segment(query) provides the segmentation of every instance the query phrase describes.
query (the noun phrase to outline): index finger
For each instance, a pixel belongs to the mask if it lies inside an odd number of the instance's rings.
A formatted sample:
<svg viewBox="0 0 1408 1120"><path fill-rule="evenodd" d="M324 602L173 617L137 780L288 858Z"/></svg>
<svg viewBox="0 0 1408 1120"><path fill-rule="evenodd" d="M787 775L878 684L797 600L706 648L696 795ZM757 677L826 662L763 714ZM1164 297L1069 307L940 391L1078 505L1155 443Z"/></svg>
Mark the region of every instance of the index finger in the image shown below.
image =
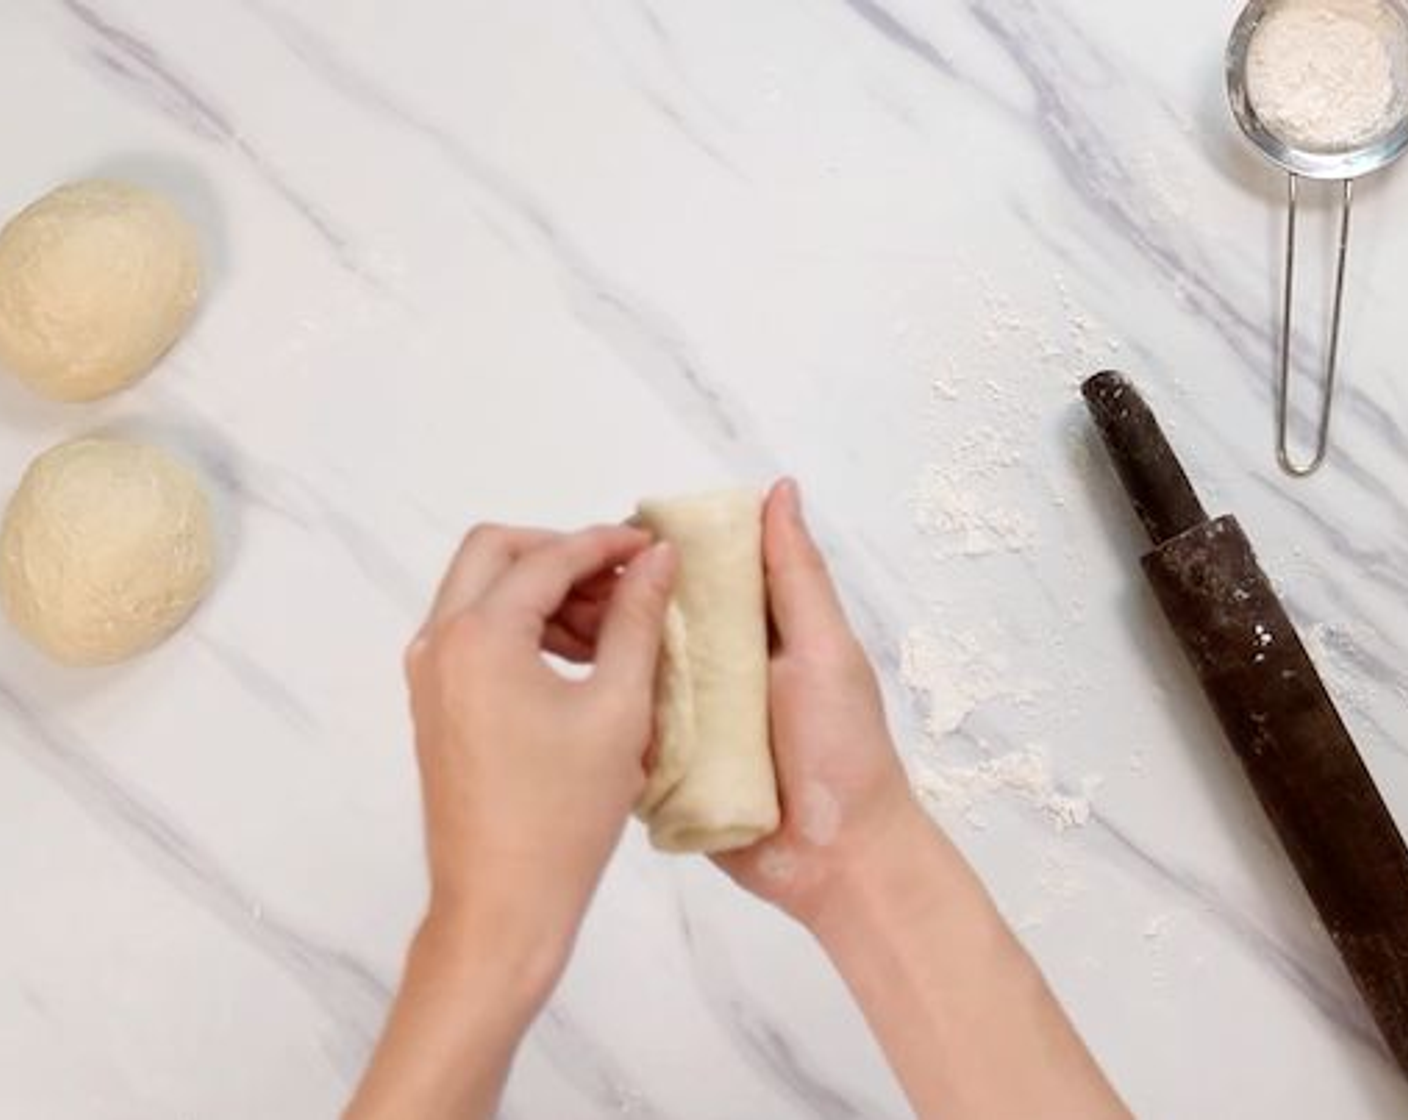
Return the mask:
<svg viewBox="0 0 1408 1120"><path fill-rule="evenodd" d="M642 530L626 526L602 526L571 534L544 544L521 558L498 579L481 601L484 611L518 614L540 628L559 611L577 584L627 563L651 544L651 536Z"/></svg>

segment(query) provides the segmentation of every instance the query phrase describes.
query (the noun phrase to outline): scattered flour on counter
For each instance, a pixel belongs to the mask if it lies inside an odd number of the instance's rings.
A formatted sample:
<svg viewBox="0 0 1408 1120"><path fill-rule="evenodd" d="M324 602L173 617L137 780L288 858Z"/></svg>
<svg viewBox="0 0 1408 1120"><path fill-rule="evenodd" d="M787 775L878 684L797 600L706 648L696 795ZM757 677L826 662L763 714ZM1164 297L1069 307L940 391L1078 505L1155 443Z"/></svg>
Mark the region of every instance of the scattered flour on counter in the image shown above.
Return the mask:
<svg viewBox="0 0 1408 1120"><path fill-rule="evenodd" d="M1037 540L1033 521L1021 511L992 504L967 487L955 473L936 464L929 464L926 468L913 497L913 507L917 528L934 541L934 552L937 557L978 556L1001 552L1019 552L1029 550Z"/></svg>
<svg viewBox="0 0 1408 1120"><path fill-rule="evenodd" d="M972 635L941 637L927 628L917 627L908 634L902 647L901 680L923 701L926 743L914 760L913 779L918 794L939 809L959 813L972 827L986 827L982 807L995 797L1007 796L1036 809L1058 832L1085 825L1091 816L1091 798L1104 780L1094 774L1083 778L1076 793L1059 788L1044 750L1032 747L966 764L949 763L941 757L943 740L962 730L969 717L991 703L1035 705L1051 688L1043 682L1018 678L1001 652Z"/></svg>
<svg viewBox="0 0 1408 1120"><path fill-rule="evenodd" d="M902 362L927 380L926 456L906 497L934 574L958 564L990 564L1011 579L1038 566L1063 583L1080 586L1084 559L1063 529L1044 536L1043 525L1064 525L1062 510L1080 490L1089 461L1077 408L1080 381L1121 354L1121 343L1076 299L1075 285L1059 272L1044 283L1039 273L1021 277L1022 301L999 289L986 274L959 266L958 280L950 276L907 295L903 313L896 318L895 340ZM984 827L983 806L999 799L1029 808L1058 832L1080 827L1090 820L1095 777L1073 789L1057 782L1046 752L1027 746L998 757L985 757L968 721L982 710L1024 708L1048 730L1054 721L1079 715L1063 702L1079 694L1074 660L1061 653L1064 631L1083 622L1084 602L1063 588L1046 599L1051 625L1047 637L1059 686L1025 677L1014 664L1031 639L1015 639L996 624L955 624L938 603L904 638L901 677L924 709L924 737L911 754L916 788L931 806L957 812L974 827ZM968 753L950 757L949 747L961 749L966 738ZM932 308L944 308L944 320L935 319ZM993 602L993 617L1000 617L1001 602Z"/></svg>
<svg viewBox="0 0 1408 1120"><path fill-rule="evenodd" d="M1038 748L1026 748L981 761L972 766L936 765L921 761L915 768L914 783L919 795L944 810L958 812L974 827L987 827L981 811L981 805L997 794L1012 795L1039 811L1058 833L1084 826L1091 819L1092 805L1091 798L1101 781L1093 776L1082 781L1081 792L1072 795L1058 788L1045 751Z"/></svg>
<svg viewBox="0 0 1408 1120"><path fill-rule="evenodd" d="M901 651L901 679L925 704L925 731L935 746L946 736L960 729L969 716L989 702L1000 701L1028 705L1050 689L1044 682L1016 679L1005 655L973 634L959 634L941 638L929 628L915 627L905 636Z"/></svg>
<svg viewBox="0 0 1408 1120"><path fill-rule="evenodd" d="M1076 299L1065 276L1055 273L1041 301L1043 310L1027 310L980 273L966 275L962 294L953 304L952 328L941 339L922 327L919 316L905 316L896 326L896 343L906 364L922 369L930 382L929 425L931 452L908 496L916 527L931 544L932 558L942 560L1026 552L1039 547L1038 518L1028 504L1014 504L1013 495L1040 496L1044 489L1054 505L1064 504L1068 488L1042 459L1044 424L1077 399L1076 390L1082 378L1109 362L1122 347Z"/></svg>
<svg viewBox="0 0 1408 1120"><path fill-rule="evenodd" d="M1146 922L1142 935L1146 942L1157 943L1162 939L1172 922L1172 916L1168 914L1160 914L1152 917Z"/></svg>
<svg viewBox="0 0 1408 1120"><path fill-rule="evenodd" d="M1019 933L1042 927L1086 892L1087 886L1071 853L1066 847L1053 844L1045 849L1040 856L1036 881L1038 892L1036 900L1029 904L1014 923Z"/></svg>
<svg viewBox="0 0 1408 1120"><path fill-rule="evenodd" d="M1369 699L1362 675L1356 670L1352 659L1354 643L1352 636L1347 630L1324 623L1315 623L1304 630L1302 635L1305 648L1334 701L1356 709L1362 708Z"/></svg>
<svg viewBox="0 0 1408 1120"><path fill-rule="evenodd" d="M1037 542L1034 520L1025 513L994 501L985 491L996 475L1023 463L1022 454L1016 442L992 426L976 426L950 445L944 458L926 463L910 499L916 528L933 543L933 556L941 558L1025 551Z"/></svg>
<svg viewBox="0 0 1408 1120"><path fill-rule="evenodd" d="M1185 226L1194 216L1194 192L1187 175L1169 155L1153 150L1147 150L1131 159L1131 170L1136 182L1143 190L1145 203L1154 222L1166 228Z"/></svg>
<svg viewBox="0 0 1408 1120"><path fill-rule="evenodd" d="M1143 939L1150 953L1151 959L1150 982L1156 988L1163 988L1168 982L1168 966L1165 939L1173 922L1173 914L1159 914L1151 917L1146 923L1142 932Z"/></svg>
<svg viewBox="0 0 1408 1120"><path fill-rule="evenodd" d="M1048 897L1062 901L1073 900L1085 891L1086 885L1070 855L1062 849L1051 847L1042 856L1038 881L1040 887Z"/></svg>

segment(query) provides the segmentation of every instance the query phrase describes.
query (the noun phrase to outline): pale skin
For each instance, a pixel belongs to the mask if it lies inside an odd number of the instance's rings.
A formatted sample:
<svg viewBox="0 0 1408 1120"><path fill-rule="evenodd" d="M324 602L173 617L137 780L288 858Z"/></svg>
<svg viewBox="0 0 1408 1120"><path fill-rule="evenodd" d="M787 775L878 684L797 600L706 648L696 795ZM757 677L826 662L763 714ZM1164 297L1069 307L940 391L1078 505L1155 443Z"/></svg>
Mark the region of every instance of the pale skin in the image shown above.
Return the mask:
<svg viewBox="0 0 1408 1120"><path fill-rule="evenodd" d="M564 969L593 892L645 783L655 669L677 557L633 527L604 527L573 534L501 528L476 530L459 552L406 659L424 799L431 891L381 1042L346 1114L347 1120L479 1120L493 1116L519 1042ZM1099 1120L1129 1116L1032 963L957 850L914 800L889 733L875 676L847 620L822 556L807 529L795 483L775 486L765 508L764 547L770 612L778 638L771 665L772 733L784 817L777 835L717 862L736 882L807 928L849 986L921 1120ZM816 843L794 809L819 787L840 805L839 827ZM593 666L587 680L566 680L543 659L544 652Z"/></svg>

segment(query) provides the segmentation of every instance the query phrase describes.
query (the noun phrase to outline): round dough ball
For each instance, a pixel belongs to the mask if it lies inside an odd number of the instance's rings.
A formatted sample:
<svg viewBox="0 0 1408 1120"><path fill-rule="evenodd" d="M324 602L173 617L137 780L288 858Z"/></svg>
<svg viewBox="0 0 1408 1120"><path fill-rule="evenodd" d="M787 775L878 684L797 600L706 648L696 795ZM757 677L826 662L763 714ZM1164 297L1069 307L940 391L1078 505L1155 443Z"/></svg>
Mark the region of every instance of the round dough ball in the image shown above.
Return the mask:
<svg viewBox="0 0 1408 1120"><path fill-rule="evenodd" d="M62 186L29 206L0 230L0 362L41 395L60 401L87 401L118 390L145 373L175 341L193 313L200 287L200 251L195 230L169 202L148 190L119 182L93 180Z"/></svg>
<svg viewBox="0 0 1408 1120"><path fill-rule="evenodd" d="M210 504L191 469L155 446L110 439L84 439L60 445L40 456L29 467L0 524L0 607L22 633L56 660L69 665L101 665L123 660L156 645L186 620L211 583L214 551Z"/></svg>

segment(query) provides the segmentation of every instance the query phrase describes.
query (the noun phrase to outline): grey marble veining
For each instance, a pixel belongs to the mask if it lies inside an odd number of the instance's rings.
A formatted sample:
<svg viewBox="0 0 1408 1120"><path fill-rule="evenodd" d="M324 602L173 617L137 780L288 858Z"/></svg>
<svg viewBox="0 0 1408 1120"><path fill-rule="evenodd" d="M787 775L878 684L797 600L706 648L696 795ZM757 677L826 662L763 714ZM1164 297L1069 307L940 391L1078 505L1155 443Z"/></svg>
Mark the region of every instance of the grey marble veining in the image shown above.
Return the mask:
<svg viewBox="0 0 1408 1120"><path fill-rule="evenodd" d="M112 776L74 740L59 723L31 709L1 680L0 703L19 726L28 761L41 767L73 797L101 819L113 840L135 850L154 872L217 917L228 930L273 958L308 994L327 1017L325 1045L350 1079L365 1063L389 997L387 986L364 965L334 950L313 943L285 925L172 821L142 801L136 792Z"/></svg>
<svg viewBox="0 0 1408 1120"><path fill-rule="evenodd" d="M134 89L143 99L200 138L234 148L282 200L289 205L340 260L356 270L360 270L347 239L317 207L283 179L279 173L222 112L170 68L161 53L137 35L105 20L98 10L78 0L63 0L63 6L96 42L90 49L93 58L108 72Z"/></svg>

